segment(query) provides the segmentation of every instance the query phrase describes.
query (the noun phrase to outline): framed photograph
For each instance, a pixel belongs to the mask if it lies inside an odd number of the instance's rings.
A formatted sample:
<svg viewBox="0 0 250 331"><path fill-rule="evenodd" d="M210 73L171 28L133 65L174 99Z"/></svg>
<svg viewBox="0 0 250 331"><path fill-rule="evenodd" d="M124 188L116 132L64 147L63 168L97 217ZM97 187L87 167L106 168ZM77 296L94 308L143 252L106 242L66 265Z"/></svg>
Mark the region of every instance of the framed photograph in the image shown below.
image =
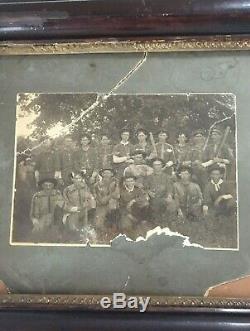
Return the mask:
<svg viewBox="0 0 250 331"><path fill-rule="evenodd" d="M202 329L229 330L230 323L234 323L239 330L249 326L249 239L250 227L248 219L249 209L249 97L248 88L250 81L249 56L249 0L230 0L225 3L218 0L189 2L120 0L119 5L113 0L98 1L45 1L0 3L0 156L0 201L1 211L0 234L0 277L8 293L0 294L0 330L62 330L67 320L67 330L113 330L142 329L177 330Z"/></svg>

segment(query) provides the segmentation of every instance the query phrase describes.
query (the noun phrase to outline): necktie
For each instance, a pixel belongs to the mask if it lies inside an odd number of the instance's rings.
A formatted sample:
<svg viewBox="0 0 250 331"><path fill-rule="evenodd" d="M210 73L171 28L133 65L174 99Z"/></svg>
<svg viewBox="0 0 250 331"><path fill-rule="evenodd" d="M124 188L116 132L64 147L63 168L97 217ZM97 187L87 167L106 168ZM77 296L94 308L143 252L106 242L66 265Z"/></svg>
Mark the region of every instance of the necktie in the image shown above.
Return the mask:
<svg viewBox="0 0 250 331"><path fill-rule="evenodd" d="M223 182L223 180L221 179L217 182L219 183L215 183L212 179L211 182L214 186L216 192L218 192L220 190L220 186Z"/></svg>

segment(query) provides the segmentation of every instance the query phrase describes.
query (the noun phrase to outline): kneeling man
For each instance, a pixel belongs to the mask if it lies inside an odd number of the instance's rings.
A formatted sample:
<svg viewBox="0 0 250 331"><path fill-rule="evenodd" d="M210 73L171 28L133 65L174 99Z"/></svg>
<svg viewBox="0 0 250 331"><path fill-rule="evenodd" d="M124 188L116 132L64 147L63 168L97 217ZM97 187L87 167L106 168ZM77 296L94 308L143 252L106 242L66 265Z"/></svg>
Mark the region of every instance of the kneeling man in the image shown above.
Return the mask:
<svg viewBox="0 0 250 331"><path fill-rule="evenodd" d="M118 181L114 176L114 170L109 168L100 170L99 175L101 176L101 180L97 182L94 186L94 194L96 201L97 206L96 207L96 218L95 225L100 234L105 234L106 230L105 229L105 222L108 218L111 224L111 228L113 220L116 224L116 219L118 207L118 202L120 195Z"/></svg>
<svg viewBox="0 0 250 331"><path fill-rule="evenodd" d="M120 205L121 217L119 226L121 231L126 234L134 238L139 229L143 222L147 219L148 215L149 203L149 198L147 193L143 189L136 186L136 178L132 175L125 177L124 176L122 186L120 192Z"/></svg>
<svg viewBox="0 0 250 331"><path fill-rule="evenodd" d="M203 198L201 190L198 184L192 182L191 179L192 172L190 167L186 166L181 166L178 170L177 175L179 179L174 185L174 198L178 205L178 216L189 221L199 221L201 214L201 209Z"/></svg>
<svg viewBox="0 0 250 331"><path fill-rule="evenodd" d="M207 215L210 210L216 216L221 215L228 216L234 213L236 209L236 203L232 193L232 189L227 181L223 180L223 176L224 174L225 168L221 167L215 164L210 170L210 180L205 188L204 195L204 199L203 212L205 216Z"/></svg>
<svg viewBox="0 0 250 331"><path fill-rule="evenodd" d="M49 232L50 228L61 220L58 220L57 217L61 213L57 213L58 209L62 208L64 203L63 198L59 190L55 189L57 182L54 178L43 178L39 183L40 188L39 192L35 193L32 199L31 209L30 214L31 220L33 224L33 228L32 232L37 235L38 235L37 239L40 240L40 239L47 240L46 235Z"/></svg>

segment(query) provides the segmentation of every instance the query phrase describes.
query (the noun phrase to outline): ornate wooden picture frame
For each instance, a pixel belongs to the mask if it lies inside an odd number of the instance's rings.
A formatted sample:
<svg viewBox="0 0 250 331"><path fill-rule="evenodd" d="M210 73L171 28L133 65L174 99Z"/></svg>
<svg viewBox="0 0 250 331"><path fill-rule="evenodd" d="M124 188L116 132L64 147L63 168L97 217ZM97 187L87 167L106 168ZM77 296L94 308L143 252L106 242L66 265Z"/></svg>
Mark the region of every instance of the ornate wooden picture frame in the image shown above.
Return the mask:
<svg viewBox="0 0 250 331"><path fill-rule="evenodd" d="M179 1L163 0L152 1L127 0L47 1L25 1L0 3L0 57L7 59L16 58L28 60L29 56L65 56L88 54L138 54L140 66L149 54L170 53L190 56L195 53L206 52L213 54L223 53L240 55L235 61L239 61L240 56L250 50L249 0L231 0L225 1L215 0ZM33 290L32 285L27 285L28 294L22 293L22 289L16 289L13 285L18 277L26 277L24 272L17 273L8 283L8 275L13 272L9 265L5 270L5 257L0 263L0 276L6 284L0 296L0 330L57 330L61 329L74 330L78 328L84 330L116 330L141 329L148 330L154 328L161 330L208 330L212 327L216 330L229 330L233 322L234 329L241 330L250 327L249 316L250 297L247 259L244 254L248 250L247 238L242 238L238 244L235 254L224 258L229 264L234 256L237 260L240 251L239 273L227 269L226 275L235 275L223 281L212 283L204 289L203 296L175 295L148 293L141 293L142 298L151 297L145 314L139 314L140 305L135 309L127 307L125 309L103 308L101 304L103 297L108 297L111 303L113 299L112 293L101 292L99 284L90 294L85 291L67 290L63 286L57 286L53 295L46 290L39 292L40 285ZM128 277L123 288L117 288L117 292L125 292L132 297L140 297L134 287L132 293L126 290ZM217 76L206 71L205 80L219 79L227 75ZM165 285L166 277L160 274L158 281ZM135 258L138 264L143 264L143 256ZM39 253L36 246L38 258L44 259L43 253ZM11 250L21 250L22 247L11 246ZM244 114L243 100L238 102ZM3 145L7 144L5 139L10 133L3 136ZM238 164L239 171L243 171L244 165ZM238 146L239 152L243 156L242 147ZM187 271L187 277L192 277L192 273ZM247 214L247 207L240 214ZM49 270L53 279L53 267ZM16 90L9 84L8 89ZM5 81L5 71L3 76L3 86ZM47 247L45 255L50 253ZM226 70L222 63L221 70ZM231 92L231 87L224 92ZM0 147L7 154L5 147ZM242 187L240 194L245 194ZM27 254L26 258L34 259ZM4 88L0 96L6 92ZM212 259L218 258L214 254Z"/></svg>

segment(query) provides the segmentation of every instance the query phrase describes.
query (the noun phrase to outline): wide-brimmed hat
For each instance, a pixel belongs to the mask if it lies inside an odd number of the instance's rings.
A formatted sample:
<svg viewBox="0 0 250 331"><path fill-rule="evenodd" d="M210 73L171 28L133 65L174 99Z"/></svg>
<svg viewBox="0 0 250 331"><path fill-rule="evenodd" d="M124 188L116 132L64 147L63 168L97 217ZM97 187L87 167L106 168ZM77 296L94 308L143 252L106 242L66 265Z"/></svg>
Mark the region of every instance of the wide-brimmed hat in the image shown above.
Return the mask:
<svg viewBox="0 0 250 331"><path fill-rule="evenodd" d="M77 171L73 172L75 171L70 172L69 176L71 179L75 179L73 178L77 175L79 175L84 179L87 175L87 171L86 169L82 169L79 171Z"/></svg>
<svg viewBox="0 0 250 331"><path fill-rule="evenodd" d="M44 178L39 181L38 184L39 187L43 187L41 186L46 182L52 183L54 186L55 188L57 184L57 180L54 178L47 177L49 178Z"/></svg>
<svg viewBox="0 0 250 331"><path fill-rule="evenodd" d="M159 157L155 157L151 159L150 162L152 166L155 161L159 161L162 162L163 165L165 163L163 159Z"/></svg>
<svg viewBox="0 0 250 331"><path fill-rule="evenodd" d="M211 134L216 133L220 135L222 135L222 131L221 130L217 128L213 128L211 131Z"/></svg>
<svg viewBox="0 0 250 331"><path fill-rule="evenodd" d="M225 167L223 166L218 165L220 164L214 164L208 168L208 172L210 175L212 171L216 170L221 171L219 172L223 175L225 172Z"/></svg>
<svg viewBox="0 0 250 331"><path fill-rule="evenodd" d="M178 176L179 176L181 172L187 171L191 174L189 175L192 175L192 170L191 166L184 165L180 165L177 169L176 171L177 175Z"/></svg>
<svg viewBox="0 0 250 331"><path fill-rule="evenodd" d="M146 156L147 155L145 151L141 149L135 149L131 154L131 156L140 155L144 156L142 157L145 158Z"/></svg>
<svg viewBox="0 0 250 331"><path fill-rule="evenodd" d="M81 133L80 139L80 143L82 139L86 137L87 138L90 140L91 143L92 138L90 134L88 133L83 133L82 135Z"/></svg>
<svg viewBox="0 0 250 331"><path fill-rule="evenodd" d="M109 171L112 172L113 176L115 175L115 170L111 168L104 168L99 171L99 175L102 176L105 171Z"/></svg>
<svg viewBox="0 0 250 331"><path fill-rule="evenodd" d="M194 130L192 133L193 138L194 137L198 135L200 135L204 136L204 130L200 129L196 129L198 130Z"/></svg>
<svg viewBox="0 0 250 331"><path fill-rule="evenodd" d="M122 181L123 183L126 179L130 178L133 178L135 181L137 178L137 177L131 174L124 174L126 175L122 177Z"/></svg>

